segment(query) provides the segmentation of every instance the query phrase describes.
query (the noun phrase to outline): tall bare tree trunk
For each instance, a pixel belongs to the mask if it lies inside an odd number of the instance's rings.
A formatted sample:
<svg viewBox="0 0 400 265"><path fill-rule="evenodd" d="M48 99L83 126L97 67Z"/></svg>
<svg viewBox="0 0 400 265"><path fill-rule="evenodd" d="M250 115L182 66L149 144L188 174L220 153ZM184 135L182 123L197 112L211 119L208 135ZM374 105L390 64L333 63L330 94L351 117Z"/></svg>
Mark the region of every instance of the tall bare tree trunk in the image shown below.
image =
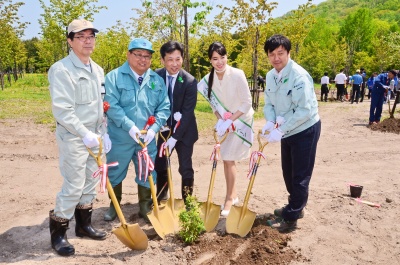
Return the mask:
<svg viewBox="0 0 400 265"><path fill-rule="evenodd" d="M188 18L187 7L188 6L184 5L184 67L187 72L190 72L190 62L189 49L189 45L188 26Z"/></svg>

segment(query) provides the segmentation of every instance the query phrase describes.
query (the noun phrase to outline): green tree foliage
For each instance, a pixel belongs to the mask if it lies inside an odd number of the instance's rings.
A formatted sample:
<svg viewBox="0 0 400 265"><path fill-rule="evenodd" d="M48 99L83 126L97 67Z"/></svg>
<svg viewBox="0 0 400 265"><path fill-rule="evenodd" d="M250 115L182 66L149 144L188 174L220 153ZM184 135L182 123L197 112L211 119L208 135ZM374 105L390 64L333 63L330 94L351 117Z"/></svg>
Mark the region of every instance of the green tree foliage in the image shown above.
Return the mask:
<svg viewBox="0 0 400 265"><path fill-rule="evenodd" d="M21 22L18 15L18 10L25 3L21 2L12 3L14 2L11 0L0 0L0 68L0 72L13 69L14 72L18 71L17 67L21 67L26 55L26 51L24 47L20 38L23 34L24 30L29 23L25 22Z"/></svg>
<svg viewBox="0 0 400 265"><path fill-rule="evenodd" d="M67 28L70 22L75 19L83 18L90 21L92 20L94 14L99 12L102 8L108 8L104 6L97 6L96 4L99 0L71 0L67 1L51 0L48 6L46 5L44 0L39 0L41 6L44 12L39 20L39 22L42 32L42 38L38 46L39 55L43 63L43 67L46 69L54 63L67 55L69 48L66 40Z"/></svg>
<svg viewBox="0 0 400 265"><path fill-rule="evenodd" d="M117 67L121 66L126 60L126 55L128 50L128 46L130 39L129 35L119 20L116 25L108 29L105 33L101 33L97 34L96 47L92 57L97 63L103 67L106 73Z"/></svg>

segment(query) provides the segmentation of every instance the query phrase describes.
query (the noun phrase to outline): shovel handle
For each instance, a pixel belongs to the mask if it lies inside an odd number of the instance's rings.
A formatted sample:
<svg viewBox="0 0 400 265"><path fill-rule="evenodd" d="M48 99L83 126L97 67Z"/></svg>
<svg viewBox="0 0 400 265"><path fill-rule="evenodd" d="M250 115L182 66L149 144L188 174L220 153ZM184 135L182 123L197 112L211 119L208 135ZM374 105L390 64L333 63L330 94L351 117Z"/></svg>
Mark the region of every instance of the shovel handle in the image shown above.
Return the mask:
<svg viewBox="0 0 400 265"><path fill-rule="evenodd" d="M163 140L165 142L169 139L172 133L172 132L171 128L169 128L168 126L164 126L170 129L168 131L169 131L167 137L164 137L161 131L159 133L160 136Z"/></svg>
<svg viewBox="0 0 400 265"><path fill-rule="evenodd" d="M106 187L117 213L118 217L121 222L122 226L126 226L126 221L120 207L112 186L109 180L108 175L106 178ZM100 143L99 147L99 151L97 155L89 148L87 148L88 151L91 156L96 160L97 164L99 167L103 165L103 163L101 159L102 149L102 142L100 138L98 138Z"/></svg>
<svg viewBox="0 0 400 265"><path fill-rule="evenodd" d="M228 134L226 131L225 133L222 137L218 137L216 129L213 130L213 135L215 140L217 144L222 144L226 139L228 135Z"/></svg>

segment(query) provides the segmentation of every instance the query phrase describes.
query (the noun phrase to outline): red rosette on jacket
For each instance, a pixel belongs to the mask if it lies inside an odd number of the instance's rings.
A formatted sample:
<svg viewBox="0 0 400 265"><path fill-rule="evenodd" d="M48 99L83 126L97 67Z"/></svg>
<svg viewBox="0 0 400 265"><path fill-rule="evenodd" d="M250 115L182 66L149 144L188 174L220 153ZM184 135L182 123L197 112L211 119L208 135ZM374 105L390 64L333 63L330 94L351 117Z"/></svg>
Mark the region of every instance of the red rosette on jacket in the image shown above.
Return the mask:
<svg viewBox="0 0 400 265"><path fill-rule="evenodd" d="M154 116L150 116L148 119L147 123L145 124L147 125L145 125L143 130L146 130L152 125L156 122L156 118Z"/></svg>
<svg viewBox="0 0 400 265"><path fill-rule="evenodd" d="M109 109L110 107L110 104L106 101L104 101L103 104L103 110L105 114Z"/></svg>

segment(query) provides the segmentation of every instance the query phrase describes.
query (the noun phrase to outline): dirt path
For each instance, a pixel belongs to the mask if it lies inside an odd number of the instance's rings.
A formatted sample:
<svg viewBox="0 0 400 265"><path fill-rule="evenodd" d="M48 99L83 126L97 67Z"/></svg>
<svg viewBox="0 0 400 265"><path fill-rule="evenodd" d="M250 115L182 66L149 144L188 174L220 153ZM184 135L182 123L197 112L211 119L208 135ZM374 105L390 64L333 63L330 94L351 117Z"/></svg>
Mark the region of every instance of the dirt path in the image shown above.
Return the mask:
<svg viewBox="0 0 400 265"><path fill-rule="evenodd" d="M0 169L0 202L0 264L217 264L262 264L271 257L270 264L287 264L288 260L292 260L291 264L400 264L400 227L397 220L400 212L399 167L400 135L370 130L367 126L369 99L359 104L329 102L321 105L322 133L317 152L317 159L310 187L310 195L304 218L298 222L299 229L288 235L278 234L263 225L263 218L285 203L287 197L281 173L279 144L271 144L265 148L266 158L259 169L248 206L259 215L250 237L243 239L225 234L225 220L221 218L215 232L205 234L195 246L184 246L171 236L162 241L150 226L137 217L137 194L132 172L124 183L123 212L131 224L137 222L149 236L149 248L145 251L129 251L112 233L104 242L76 238L74 231L74 220L67 236L76 249L76 255L68 258L60 257L51 249L48 226L48 211L53 208L56 194L62 182L58 168L58 155L54 135L47 126L36 125L26 120L0 120ZM214 144L211 135L203 134L195 147L195 193L201 201L205 202L212 163L208 160ZM108 195L99 194L94 213L94 225L108 231L119 225L118 221L108 223L101 220L108 205ZM379 209L350 200L348 183L364 185L362 199L381 204ZM214 192L214 203L222 204L225 193L225 185L221 162L218 168ZM245 178L249 161L241 161L238 166L238 185L239 196L242 201L249 181ZM172 166L177 198L180 187L175 155ZM262 128L263 120L255 123L255 129ZM274 247L271 242L282 242ZM259 148L255 143L253 150ZM383 110L387 114L387 105Z"/></svg>

